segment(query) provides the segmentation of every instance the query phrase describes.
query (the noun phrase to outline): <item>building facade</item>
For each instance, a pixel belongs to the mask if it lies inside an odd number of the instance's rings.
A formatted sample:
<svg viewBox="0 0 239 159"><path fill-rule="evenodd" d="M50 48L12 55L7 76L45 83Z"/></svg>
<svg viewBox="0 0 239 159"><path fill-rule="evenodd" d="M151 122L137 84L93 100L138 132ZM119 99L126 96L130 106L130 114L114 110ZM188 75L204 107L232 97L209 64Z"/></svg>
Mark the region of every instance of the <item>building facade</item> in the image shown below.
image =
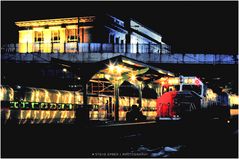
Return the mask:
<svg viewBox="0 0 239 159"><path fill-rule="evenodd" d="M127 52L132 53L143 53L147 52L158 53L170 53L170 47L163 42L161 35L151 30L134 20L130 19L123 21L115 17L108 15L102 15L100 16L74 17L69 18L49 19L42 20L22 21L16 22L16 24L19 28L19 43L17 47L19 53L25 53L39 52L46 53L61 53L84 52L104 52L123 53Z"/></svg>

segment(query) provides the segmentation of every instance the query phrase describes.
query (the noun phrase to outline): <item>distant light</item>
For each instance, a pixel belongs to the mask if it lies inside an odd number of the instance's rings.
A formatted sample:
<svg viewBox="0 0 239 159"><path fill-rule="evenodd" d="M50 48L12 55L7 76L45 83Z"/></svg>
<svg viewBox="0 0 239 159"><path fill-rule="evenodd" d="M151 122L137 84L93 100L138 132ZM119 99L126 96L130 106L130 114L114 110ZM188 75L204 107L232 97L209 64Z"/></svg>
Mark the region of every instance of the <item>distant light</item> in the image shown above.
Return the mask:
<svg viewBox="0 0 239 159"><path fill-rule="evenodd" d="M228 125L230 122L230 120L227 120Z"/></svg>
<svg viewBox="0 0 239 159"><path fill-rule="evenodd" d="M21 89L21 86L17 85L17 89Z"/></svg>
<svg viewBox="0 0 239 159"><path fill-rule="evenodd" d="M152 88L153 87L152 84L148 84L149 88Z"/></svg>
<svg viewBox="0 0 239 159"><path fill-rule="evenodd" d="M67 72L67 69L65 68L62 69L63 72Z"/></svg>
<svg viewBox="0 0 239 159"><path fill-rule="evenodd" d="M82 78L78 77L77 76L77 80L80 80Z"/></svg>

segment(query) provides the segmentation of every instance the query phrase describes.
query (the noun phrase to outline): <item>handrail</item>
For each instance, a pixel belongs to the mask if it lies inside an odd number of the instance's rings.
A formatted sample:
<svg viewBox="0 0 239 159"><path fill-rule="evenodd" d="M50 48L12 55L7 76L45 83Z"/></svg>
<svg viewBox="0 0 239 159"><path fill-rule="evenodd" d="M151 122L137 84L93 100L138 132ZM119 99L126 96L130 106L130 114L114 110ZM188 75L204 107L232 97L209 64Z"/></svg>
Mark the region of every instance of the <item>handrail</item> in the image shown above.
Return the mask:
<svg viewBox="0 0 239 159"><path fill-rule="evenodd" d="M175 53L167 54L149 53L151 54L141 53L136 54L134 53L97 53L91 52L93 53L3 53L1 56L1 61L11 62L12 61L19 63L17 62L26 62L43 63L47 63L51 61L51 58L57 58L63 60L74 62L88 62L90 63L108 59L117 56L121 55L126 56L133 59L145 62L146 63L165 63L170 64L168 63L175 64L238 64L238 56L231 54L185 54Z"/></svg>
<svg viewBox="0 0 239 159"><path fill-rule="evenodd" d="M169 45L163 44L159 45L159 44L122 44L100 43L85 43L69 42L67 43L15 43L2 45L1 52L4 53L163 53L161 54L170 53L171 49Z"/></svg>

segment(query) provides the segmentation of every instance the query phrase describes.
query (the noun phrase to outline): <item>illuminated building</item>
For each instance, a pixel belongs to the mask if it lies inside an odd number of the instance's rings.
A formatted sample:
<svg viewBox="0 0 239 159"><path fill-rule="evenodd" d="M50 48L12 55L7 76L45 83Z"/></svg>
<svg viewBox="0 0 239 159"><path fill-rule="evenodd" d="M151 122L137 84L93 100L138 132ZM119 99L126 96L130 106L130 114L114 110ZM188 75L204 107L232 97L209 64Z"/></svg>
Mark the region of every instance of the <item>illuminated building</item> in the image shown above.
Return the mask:
<svg viewBox="0 0 239 159"><path fill-rule="evenodd" d="M100 49L107 50L114 50L114 52L127 52L128 50L135 53L140 52L146 49L154 52L155 53L170 53L169 46L165 44L162 40L162 36L157 33L152 31L138 22L132 19L123 21L115 17L108 15L97 16L75 17L68 18L48 19L41 20L21 21L15 23L19 28L19 37L18 52L23 53L30 53L37 52L48 53L57 52L61 53L82 52L86 49L90 49L92 53ZM106 44L114 44L113 46ZM130 43L130 46L125 45Z"/></svg>
<svg viewBox="0 0 239 159"><path fill-rule="evenodd" d="M117 105L113 115L120 120L124 120L126 111L129 106L138 102L137 100L141 99L138 104L141 105L148 119L153 119L155 114L155 96L159 95L162 91L161 87L156 88L152 83L144 83L165 77L172 77L175 75L168 71L160 69L139 61L134 60L134 56L139 57L145 53L154 53L152 54L144 54L149 57L169 52L167 45L163 43L161 35L155 33L134 20L123 21L111 16L90 16L86 17L80 17L40 20L25 21L15 23L19 27L19 44L16 45L18 48L16 56L21 62L14 61L12 57L8 57L2 60L3 65L2 74L2 85L10 87L9 89L2 89L0 93L2 99L4 93L8 92L8 101L18 102L30 102L21 104L25 106L34 105L33 109L29 110L21 110L19 116L23 124L28 118L38 122L53 122L51 118L59 118L60 122L64 122L67 117L71 121L78 116L69 108L74 109L71 104L75 104L87 106L90 110L88 117L91 119L107 119L106 103L109 102L113 110L113 105ZM20 97L13 101L13 94L16 89L21 95L21 91L28 87L32 87L31 97L27 98ZM180 81L172 78L172 80L159 81L167 85L176 84ZM97 53L105 58L99 58L98 63L93 63L88 59L97 57ZM63 108L60 110L51 109L43 110L52 104ZM114 53L131 53L132 58L128 58ZM185 83L194 83L193 79L188 79ZM42 109L40 110L34 108L40 105ZM54 89L54 94L47 90ZM145 93L145 89L152 92L150 93ZM85 57L86 61L80 59L80 57ZM10 113L8 112L5 117L8 118ZM112 59L111 63L104 63ZM36 59L42 60L36 63ZM112 56L107 56L108 52ZM13 54L3 54L9 56ZM141 54L132 54L134 53L143 53ZM11 87L17 87L12 90ZM149 88L145 87L149 84ZM120 89L125 91L120 92ZM38 102L38 105L33 103ZM145 59L141 57L141 60ZM70 62L74 62L74 65Z"/></svg>

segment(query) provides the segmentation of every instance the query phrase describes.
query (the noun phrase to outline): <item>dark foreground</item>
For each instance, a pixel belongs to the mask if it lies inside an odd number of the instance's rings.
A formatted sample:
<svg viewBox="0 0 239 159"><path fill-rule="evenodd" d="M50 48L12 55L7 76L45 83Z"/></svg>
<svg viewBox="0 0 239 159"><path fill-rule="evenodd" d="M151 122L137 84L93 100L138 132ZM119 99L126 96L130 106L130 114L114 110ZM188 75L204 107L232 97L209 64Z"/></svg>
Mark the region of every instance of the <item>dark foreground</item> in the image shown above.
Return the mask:
<svg viewBox="0 0 239 159"><path fill-rule="evenodd" d="M178 122L170 122L154 123L154 122L138 124L118 125L113 125L109 124L103 125L93 124L77 126L73 125L12 125L2 126L1 137L2 137L1 146L2 157L62 157L66 158L73 157L130 157L186 157L190 158L195 157L202 157L227 158L231 157L238 158L238 122L237 118L233 118L229 125L217 120L206 121Z"/></svg>

